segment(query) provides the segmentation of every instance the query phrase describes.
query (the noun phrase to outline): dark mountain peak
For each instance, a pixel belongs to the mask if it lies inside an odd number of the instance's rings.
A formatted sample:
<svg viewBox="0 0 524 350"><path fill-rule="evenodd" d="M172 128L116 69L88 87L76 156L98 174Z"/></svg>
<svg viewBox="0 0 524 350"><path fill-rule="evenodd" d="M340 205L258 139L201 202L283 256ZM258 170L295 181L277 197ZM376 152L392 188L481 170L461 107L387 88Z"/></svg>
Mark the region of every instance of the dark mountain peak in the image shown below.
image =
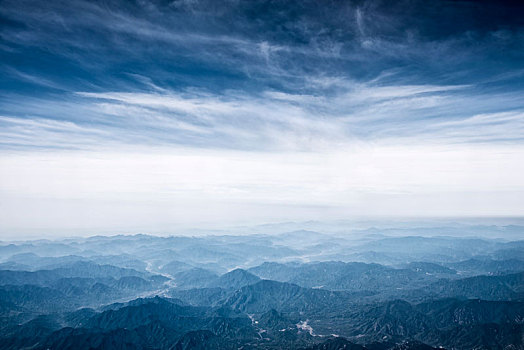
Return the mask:
<svg viewBox="0 0 524 350"><path fill-rule="evenodd" d="M239 268L231 271L222 275L218 279L213 281L209 285L209 287L218 287L226 289L238 289L242 287L256 283L261 279L250 272Z"/></svg>
<svg viewBox="0 0 524 350"><path fill-rule="evenodd" d="M254 275L245 270L240 268L236 268L222 275L221 277L228 276L245 276L247 275L254 276Z"/></svg>
<svg viewBox="0 0 524 350"><path fill-rule="evenodd" d="M225 304L239 310L250 313L263 313L273 308L281 312L295 311L302 312L314 310L318 310L337 309L346 306L349 300L349 294L342 292L334 292L326 290L304 288L294 284L269 280L262 280L257 283L242 288L233 293L225 302Z"/></svg>
<svg viewBox="0 0 524 350"><path fill-rule="evenodd" d="M153 296L155 297L147 298L138 298L127 303L127 306L136 306L148 304L167 305L165 306L173 304L171 301L165 298L158 296Z"/></svg>
<svg viewBox="0 0 524 350"><path fill-rule="evenodd" d="M120 308L113 310L108 310L96 315L89 320L88 325L93 328L100 328L108 330L112 330L122 328L135 328L139 326L147 324L154 320L170 322L181 317L193 316L199 313L198 309L188 306L182 306L160 297L152 297L154 298L139 299L135 300Z"/></svg>

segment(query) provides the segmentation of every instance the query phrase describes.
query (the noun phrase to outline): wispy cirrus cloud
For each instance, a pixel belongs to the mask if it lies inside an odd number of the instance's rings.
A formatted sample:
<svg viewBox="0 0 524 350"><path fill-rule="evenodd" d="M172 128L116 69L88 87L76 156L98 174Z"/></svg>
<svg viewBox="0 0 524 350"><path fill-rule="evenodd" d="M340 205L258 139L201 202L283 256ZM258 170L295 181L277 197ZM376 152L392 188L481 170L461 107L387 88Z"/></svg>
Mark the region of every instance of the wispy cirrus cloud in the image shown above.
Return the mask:
<svg viewBox="0 0 524 350"><path fill-rule="evenodd" d="M68 148L67 136L72 136L74 148L82 147L82 135L85 136L85 148L118 144L123 148L136 144L152 145L169 144L210 148L248 149L261 151L272 150L311 150L334 149L355 142L415 143L423 144L434 143L501 142L518 139L522 129L522 105L517 94L508 93L483 95L469 86L404 85L390 86L346 82L345 86L330 95L293 94L270 90L255 94L234 90L220 94L197 90L175 91L164 89L148 92L77 92L75 103L55 101L48 107L60 112L52 119L46 118L46 104L36 99L33 109L30 102L23 106L25 110L39 111L40 115L19 120L13 117L3 118L5 140L15 146L18 132L21 145L31 142L33 147L43 147L47 144L58 144ZM493 101L504 102L507 112L482 113ZM42 130L40 138L27 139L27 133L38 133L38 127ZM48 127L60 123L62 129ZM76 134L81 127L84 134ZM55 107L62 104L62 110Z"/></svg>
<svg viewBox="0 0 524 350"><path fill-rule="evenodd" d="M270 85L291 89L303 89L309 76L329 75L365 79L397 66L406 79L427 85L427 80L452 81L456 86L459 79L472 83L479 78L506 71L494 64L502 60L515 69L523 32L519 26L515 9L506 4L500 4L497 13L507 14L501 19L493 15L488 6L478 6L473 3L457 8L448 3L439 5L401 4L393 9L375 0L363 4L350 2L326 4L307 2L297 8L292 4L275 4L267 9L262 1L219 4L200 0L189 6L176 2L168 4L115 2L105 4L75 0L64 7L60 2L6 1L0 12L8 20L0 32L6 48L14 55L32 54L30 49L38 55L59 58L56 63L67 68L67 74L77 78L70 85L89 87L89 83L114 91L130 82L118 72L124 71L145 75L169 85L176 84L221 87L212 77L218 76L229 84ZM57 74L58 69L50 59L48 67L38 68L58 80L68 80ZM445 6L439 18L434 18L434 7ZM486 18L486 21L470 22L469 17ZM439 27L442 22L455 24L443 30ZM503 48L510 55L502 55L498 48ZM257 21L251 20L254 14L259 17ZM25 67L18 67L22 73Z"/></svg>

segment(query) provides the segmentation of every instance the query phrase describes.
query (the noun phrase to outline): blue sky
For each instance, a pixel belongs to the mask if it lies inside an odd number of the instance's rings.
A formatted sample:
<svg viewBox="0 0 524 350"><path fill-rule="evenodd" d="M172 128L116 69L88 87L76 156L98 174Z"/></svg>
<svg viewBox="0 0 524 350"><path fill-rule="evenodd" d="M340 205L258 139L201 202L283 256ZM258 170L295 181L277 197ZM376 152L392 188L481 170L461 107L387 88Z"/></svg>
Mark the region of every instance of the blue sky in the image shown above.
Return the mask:
<svg viewBox="0 0 524 350"><path fill-rule="evenodd" d="M393 6L389 1L218 1L202 0L166 1L3 1L0 7L0 195L2 233L51 231L55 232L168 231L175 226L223 222L255 222L371 216L511 216L524 214L524 8L518 1L400 1Z"/></svg>

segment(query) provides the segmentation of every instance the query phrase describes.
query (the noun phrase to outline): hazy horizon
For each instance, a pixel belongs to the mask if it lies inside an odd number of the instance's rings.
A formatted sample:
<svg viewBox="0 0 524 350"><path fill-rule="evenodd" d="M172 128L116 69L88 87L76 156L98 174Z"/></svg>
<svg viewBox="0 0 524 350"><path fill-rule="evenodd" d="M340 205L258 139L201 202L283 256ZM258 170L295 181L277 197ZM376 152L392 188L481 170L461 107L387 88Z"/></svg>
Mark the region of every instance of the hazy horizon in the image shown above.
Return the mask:
<svg viewBox="0 0 524 350"><path fill-rule="evenodd" d="M64 239L82 239L96 236L105 237L144 235L158 237L196 237L229 236L264 235L278 235L293 232L307 231L350 239L357 239L367 233L375 232L379 235L385 237L415 236L422 237L447 237L493 239L508 241L518 240L522 238L521 233L524 229L524 217L410 217L360 217L351 219L316 220L277 222L251 222L237 223L215 222L203 223L199 226L191 225L179 225L153 230L146 228L132 227L128 228L96 229L89 228L79 229L71 229L67 228L56 231L43 230L39 228L4 234L0 242L5 243L46 240L57 241Z"/></svg>

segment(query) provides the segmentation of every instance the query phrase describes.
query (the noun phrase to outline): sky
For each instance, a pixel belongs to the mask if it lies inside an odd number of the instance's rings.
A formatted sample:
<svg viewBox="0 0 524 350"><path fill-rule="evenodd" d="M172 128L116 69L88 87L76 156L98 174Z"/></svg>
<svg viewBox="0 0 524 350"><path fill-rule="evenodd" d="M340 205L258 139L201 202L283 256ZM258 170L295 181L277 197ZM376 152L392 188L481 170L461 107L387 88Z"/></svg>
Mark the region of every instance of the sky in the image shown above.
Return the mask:
<svg viewBox="0 0 524 350"><path fill-rule="evenodd" d="M188 0L162 1L60 1L0 0L0 237L128 232L164 233L179 227L361 217L493 217L524 216L524 6L521 1L413 0L390 1Z"/></svg>

